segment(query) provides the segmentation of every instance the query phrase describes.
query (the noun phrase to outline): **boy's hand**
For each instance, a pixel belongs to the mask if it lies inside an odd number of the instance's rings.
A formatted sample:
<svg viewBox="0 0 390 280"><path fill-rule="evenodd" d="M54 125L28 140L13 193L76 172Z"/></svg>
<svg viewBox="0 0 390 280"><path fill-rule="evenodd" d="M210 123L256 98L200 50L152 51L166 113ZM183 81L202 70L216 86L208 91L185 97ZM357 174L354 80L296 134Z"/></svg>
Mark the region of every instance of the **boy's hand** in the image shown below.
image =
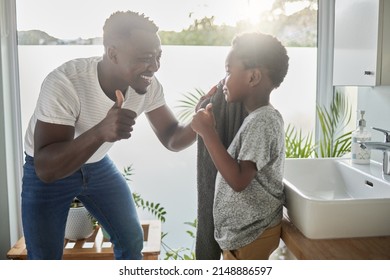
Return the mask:
<svg viewBox="0 0 390 280"><path fill-rule="evenodd" d="M215 126L216 124L212 109L212 105L210 102L206 107L205 109L199 109L196 114L195 114L191 123L191 125L192 129L202 137L203 137L212 133L215 132Z"/></svg>

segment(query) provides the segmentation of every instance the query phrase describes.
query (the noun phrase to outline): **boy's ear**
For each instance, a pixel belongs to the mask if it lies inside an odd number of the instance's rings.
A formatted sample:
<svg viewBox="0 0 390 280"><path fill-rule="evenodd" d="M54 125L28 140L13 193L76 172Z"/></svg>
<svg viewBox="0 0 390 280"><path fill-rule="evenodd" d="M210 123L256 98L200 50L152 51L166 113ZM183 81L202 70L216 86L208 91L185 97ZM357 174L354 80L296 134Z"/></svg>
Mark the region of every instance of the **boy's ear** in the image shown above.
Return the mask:
<svg viewBox="0 0 390 280"><path fill-rule="evenodd" d="M262 71L261 73L260 69L255 68L253 69L252 70L250 76L250 86L255 86L260 83L260 82L262 78Z"/></svg>

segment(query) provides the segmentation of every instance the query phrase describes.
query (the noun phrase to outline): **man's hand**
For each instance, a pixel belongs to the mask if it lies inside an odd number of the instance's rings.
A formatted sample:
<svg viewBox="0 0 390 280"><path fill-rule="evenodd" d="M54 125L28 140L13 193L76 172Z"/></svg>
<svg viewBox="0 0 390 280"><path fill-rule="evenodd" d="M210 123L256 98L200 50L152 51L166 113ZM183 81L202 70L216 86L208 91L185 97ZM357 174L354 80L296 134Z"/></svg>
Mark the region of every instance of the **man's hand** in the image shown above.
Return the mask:
<svg viewBox="0 0 390 280"><path fill-rule="evenodd" d="M123 94L120 90L116 90L116 101L112 108L108 111L107 115L99 124L99 130L105 142L114 142L122 139L126 139L130 138L137 115L135 112L127 109L122 109L124 98Z"/></svg>
<svg viewBox="0 0 390 280"><path fill-rule="evenodd" d="M37 174L40 179L47 183L63 178L72 174L77 170L98 150L100 146L106 142L112 142L131 137L132 126L135 124L136 113L130 110L122 109L124 98L122 93L118 90L116 93L116 101L112 108L108 111L107 116L99 123L90 129L75 138L75 128L71 126L46 123L38 120L35 128L34 137L34 161Z"/></svg>
<svg viewBox="0 0 390 280"><path fill-rule="evenodd" d="M122 108L124 100L124 98L123 94L120 90L116 90L115 92L116 96L116 101L113 107L114 108Z"/></svg>
<svg viewBox="0 0 390 280"><path fill-rule="evenodd" d="M217 85L215 86L213 86L208 93L204 95L200 98L198 103L195 108L195 112L199 112L197 111L204 106L201 106L206 102L208 102L213 95L217 92Z"/></svg>

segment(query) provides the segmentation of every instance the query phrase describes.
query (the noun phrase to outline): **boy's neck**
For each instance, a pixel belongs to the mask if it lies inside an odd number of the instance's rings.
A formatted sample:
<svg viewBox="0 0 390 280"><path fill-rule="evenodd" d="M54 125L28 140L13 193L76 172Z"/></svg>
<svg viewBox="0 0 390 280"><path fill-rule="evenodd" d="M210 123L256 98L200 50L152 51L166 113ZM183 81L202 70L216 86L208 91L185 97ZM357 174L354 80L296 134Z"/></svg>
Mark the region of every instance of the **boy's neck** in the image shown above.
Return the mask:
<svg viewBox="0 0 390 280"><path fill-rule="evenodd" d="M248 99L244 101L244 106L248 113L250 113L259 108L265 106L270 105L270 92L259 92L252 94Z"/></svg>

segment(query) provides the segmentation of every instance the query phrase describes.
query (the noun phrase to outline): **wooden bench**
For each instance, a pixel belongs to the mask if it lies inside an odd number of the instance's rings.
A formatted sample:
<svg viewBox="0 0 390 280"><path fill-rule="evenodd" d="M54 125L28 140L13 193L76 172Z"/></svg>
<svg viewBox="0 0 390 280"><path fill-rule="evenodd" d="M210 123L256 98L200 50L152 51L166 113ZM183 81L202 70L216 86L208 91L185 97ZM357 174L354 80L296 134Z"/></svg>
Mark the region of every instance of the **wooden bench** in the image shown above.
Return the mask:
<svg viewBox="0 0 390 280"><path fill-rule="evenodd" d="M72 241L65 239L64 244L63 260L110 260L114 259L113 248L112 243L103 237L102 230L98 227L97 227L91 237L82 240ZM161 242L161 222L157 220L149 220L147 221L141 221L144 232L144 247L142 251L144 260L157 260L160 254ZM15 260L27 260L27 252L24 237L21 237L17 242L7 253L7 258Z"/></svg>

